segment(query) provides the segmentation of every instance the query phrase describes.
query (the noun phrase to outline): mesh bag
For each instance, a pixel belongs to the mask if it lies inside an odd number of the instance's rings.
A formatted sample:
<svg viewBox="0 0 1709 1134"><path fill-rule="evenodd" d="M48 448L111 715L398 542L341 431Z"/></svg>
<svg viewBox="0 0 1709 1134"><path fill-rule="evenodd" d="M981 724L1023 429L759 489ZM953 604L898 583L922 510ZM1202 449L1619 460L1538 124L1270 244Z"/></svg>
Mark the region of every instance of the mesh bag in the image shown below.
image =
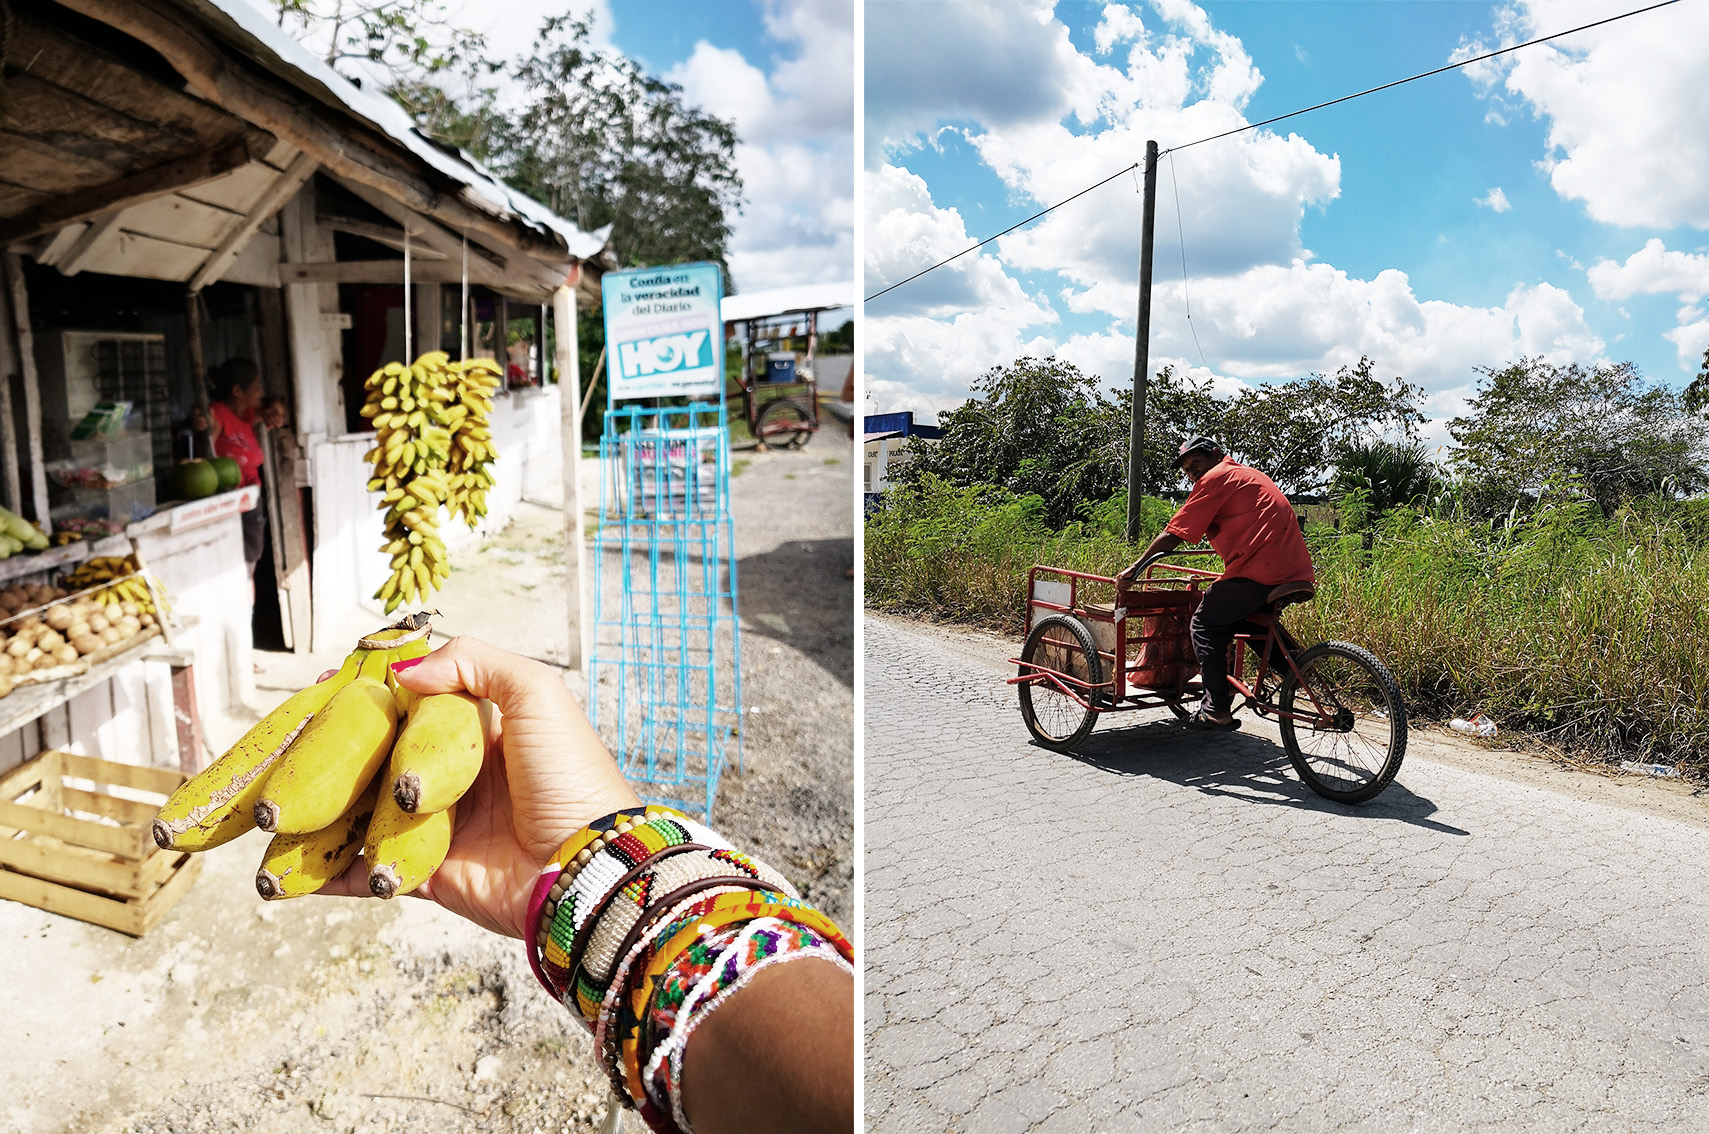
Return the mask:
<svg viewBox="0 0 1709 1134"><path fill-rule="evenodd" d="M1134 650L1127 681L1134 686L1173 690L1197 672L1198 666L1189 636L1189 622L1201 598L1201 592L1194 590L1132 592L1123 598L1128 609L1129 644Z"/></svg>

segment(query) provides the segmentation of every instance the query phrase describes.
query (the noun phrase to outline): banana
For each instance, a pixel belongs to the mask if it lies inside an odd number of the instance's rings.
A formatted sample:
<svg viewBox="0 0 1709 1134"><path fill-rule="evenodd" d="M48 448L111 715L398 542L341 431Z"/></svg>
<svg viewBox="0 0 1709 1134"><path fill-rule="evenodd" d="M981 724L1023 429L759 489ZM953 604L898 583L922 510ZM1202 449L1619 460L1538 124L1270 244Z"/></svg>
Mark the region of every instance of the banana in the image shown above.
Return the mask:
<svg viewBox="0 0 1709 1134"><path fill-rule="evenodd" d="M314 893L350 867L362 849L384 777L377 775L356 802L328 827L304 834L275 834L256 875L256 889L263 899L276 900Z"/></svg>
<svg viewBox="0 0 1709 1134"><path fill-rule="evenodd" d="M382 791L378 797L365 841L364 857L369 867L369 890L375 897L390 898L413 891L437 870L447 854L453 830L455 804L439 812L411 815L401 810L390 795Z"/></svg>
<svg viewBox="0 0 1709 1134"><path fill-rule="evenodd" d="M244 735L229 751L180 787L168 799L151 826L155 842L164 849L178 851L203 851L230 841L255 827L254 808L271 769L317 714L358 675L359 654L351 654L335 677L294 694Z"/></svg>
<svg viewBox="0 0 1709 1134"><path fill-rule="evenodd" d="M387 665L394 655L391 651L367 651L356 677L335 693L273 767L253 808L256 825L270 832L308 833L330 825L356 801L386 758L396 733L396 705L386 681Z"/></svg>
<svg viewBox="0 0 1709 1134"><path fill-rule="evenodd" d="M447 809L467 791L483 765L485 738L477 699L462 693L448 693L417 697L394 746L385 776L396 804L404 813L425 814Z"/></svg>

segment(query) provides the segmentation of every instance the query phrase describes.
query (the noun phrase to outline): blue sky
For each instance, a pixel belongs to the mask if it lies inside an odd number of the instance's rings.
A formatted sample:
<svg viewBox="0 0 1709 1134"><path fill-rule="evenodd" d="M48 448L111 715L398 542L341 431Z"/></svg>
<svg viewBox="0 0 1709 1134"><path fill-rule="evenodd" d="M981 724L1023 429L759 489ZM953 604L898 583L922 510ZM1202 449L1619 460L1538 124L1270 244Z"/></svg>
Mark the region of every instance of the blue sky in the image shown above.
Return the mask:
<svg viewBox="0 0 1709 1134"><path fill-rule="evenodd" d="M1159 173L1152 354L1229 389L1325 370L1371 355L1381 371L1425 386L1436 418L1452 417L1475 388L1475 365L1499 365L1522 353L1561 362L1634 360L1650 378L1678 386L1695 373L1709 339L1709 92L1709 5L1689 2L1163 158ZM865 285L867 295L1141 158L1147 137L1168 147L1638 6L1638 0L1563 0L1511 6L1461 2L1075 3L866 2ZM934 410L958 403L978 373L1023 354L1056 354L1115 383L1131 380L1140 198L1131 175L866 307L869 410Z"/></svg>

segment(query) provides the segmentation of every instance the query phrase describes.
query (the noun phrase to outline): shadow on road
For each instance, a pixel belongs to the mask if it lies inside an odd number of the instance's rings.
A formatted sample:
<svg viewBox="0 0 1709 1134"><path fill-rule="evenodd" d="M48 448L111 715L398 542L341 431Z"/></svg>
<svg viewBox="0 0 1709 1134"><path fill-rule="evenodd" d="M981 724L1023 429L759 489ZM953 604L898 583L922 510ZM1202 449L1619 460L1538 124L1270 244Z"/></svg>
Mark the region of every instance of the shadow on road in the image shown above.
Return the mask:
<svg viewBox="0 0 1709 1134"><path fill-rule="evenodd" d="M1438 810L1435 803L1410 791L1397 780L1372 801L1357 805L1338 804L1317 795L1296 777L1284 748L1265 737L1246 733L1208 735L1188 732L1174 721L1155 721L1123 728L1104 728L1083 742L1077 752L1058 753L1097 769L1121 776L1147 776L1217 795L1253 802L1400 821L1448 834L1467 837L1468 831L1428 818Z"/></svg>
<svg viewBox="0 0 1709 1134"><path fill-rule="evenodd" d="M853 687L853 582L844 575L853 562L853 544L849 538L789 540L769 551L739 558L737 576L743 633L776 639L810 658L846 686Z"/></svg>

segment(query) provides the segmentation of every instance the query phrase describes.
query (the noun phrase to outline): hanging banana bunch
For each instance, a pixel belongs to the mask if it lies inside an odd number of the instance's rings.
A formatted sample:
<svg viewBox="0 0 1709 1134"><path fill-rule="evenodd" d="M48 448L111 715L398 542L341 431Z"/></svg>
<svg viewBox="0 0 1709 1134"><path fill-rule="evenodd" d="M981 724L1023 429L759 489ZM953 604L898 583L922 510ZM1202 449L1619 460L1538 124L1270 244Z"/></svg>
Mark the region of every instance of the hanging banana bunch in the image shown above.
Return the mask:
<svg viewBox="0 0 1709 1134"><path fill-rule="evenodd" d="M376 442L365 458L375 466L367 490L384 493L381 505L385 515L385 540L380 549L391 556L391 574L374 596L383 602L388 615L404 602L416 602L441 586L449 574L448 556L434 519L450 492L446 469L452 450L452 404L457 393L447 353L435 351L423 355L411 366L393 362L372 373L366 384L367 400L360 413L375 424Z"/></svg>
<svg viewBox="0 0 1709 1134"><path fill-rule="evenodd" d="M495 481L489 467L497 457L489 422L492 405L491 397L502 381L502 373L497 362L491 359L473 359L452 366L456 394L450 409L452 440L448 469L450 494L447 505L452 518L461 517L472 530L487 513L486 494Z"/></svg>

